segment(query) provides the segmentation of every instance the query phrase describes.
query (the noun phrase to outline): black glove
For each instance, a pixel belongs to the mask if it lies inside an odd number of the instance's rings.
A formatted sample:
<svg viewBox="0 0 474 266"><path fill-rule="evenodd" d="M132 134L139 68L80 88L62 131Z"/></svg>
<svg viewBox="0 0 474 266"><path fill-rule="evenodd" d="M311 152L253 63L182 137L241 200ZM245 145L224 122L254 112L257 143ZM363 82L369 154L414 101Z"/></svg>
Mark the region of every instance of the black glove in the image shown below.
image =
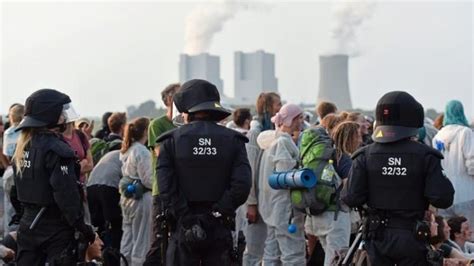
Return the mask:
<svg viewBox="0 0 474 266"><path fill-rule="evenodd" d="M222 224L231 230L234 230L235 226L235 213L231 214L221 212L217 207L215 204L213 210L210 214L213 218L220 220Z"/></svg>
<svg viewBox="0 0 474 266"><path fill-rule="evenodd" d="M223 217L227 217L225 216L231 217L235 216L235 210L228 209L226 208L222 208L222 206L216 203L212 205L212 212L216 212L220 213Z"/></svg>
<svg viewBox="0 0 474 266"><path fill-rule="evenodd" d="M187 216L181 217L178 223L179 225L179 241L183 244L192 249L207 247L209 240L207 234L204 228L198 215L189 215Z"/></svg>
<svg viewBox="0 0 474 266"><path fill-rule="evenodd" d="M81 222L76 228L83 236L87 243L91 244L94 242L96 237L95 233L90 225L84 224L86 223Z"/></svg>

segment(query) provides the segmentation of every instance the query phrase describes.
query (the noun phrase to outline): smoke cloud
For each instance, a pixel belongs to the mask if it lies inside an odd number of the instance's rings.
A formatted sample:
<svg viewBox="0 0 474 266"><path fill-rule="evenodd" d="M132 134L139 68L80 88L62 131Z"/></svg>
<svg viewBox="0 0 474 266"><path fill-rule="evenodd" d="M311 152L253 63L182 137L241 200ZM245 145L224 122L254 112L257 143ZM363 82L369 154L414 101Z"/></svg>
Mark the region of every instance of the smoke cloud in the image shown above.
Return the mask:
<svg viewBox="0 0 474 266"><path fill-rule="evenodd" d="M186 18L185 39L185 46L184 51L186 54L195 55L200 53L207 52L211 44L216 33L220 32L222 30L225 23L233 18L240 11L252 9L257 9L261 10L267 5L258 1L221 0L197 6Z"/></svg>
<svg viewBox="0 0 474 266"><path fill-rule="evenodd" d="M331 31L331 35L333 43L332 47L328 53L331 54L346 54L352 56L358 56L361 52L358 42L357 35L358 30L363 23L372 17L376 6L375 1L365 0L358 0L356 1L337 1L333 4L332 9L333 25Z"/></svg>

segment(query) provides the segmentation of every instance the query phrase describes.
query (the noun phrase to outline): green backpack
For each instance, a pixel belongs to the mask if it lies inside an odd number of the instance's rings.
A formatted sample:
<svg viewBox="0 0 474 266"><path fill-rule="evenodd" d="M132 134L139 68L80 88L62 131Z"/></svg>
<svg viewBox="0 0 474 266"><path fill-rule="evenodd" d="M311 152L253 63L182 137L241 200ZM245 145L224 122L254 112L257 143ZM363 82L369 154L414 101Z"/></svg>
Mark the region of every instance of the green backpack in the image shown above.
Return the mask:
<svg viewBox="0 0 474 266"><path fill-rule="evenodd" d="M96 165L103 156L110 151L120 149L122 142L122 140L118 139L113 140L108 142L102 139L98 138L91 138L89 142L91 146L90 147L94 165Z"/></svg>
<svg viewBox="0 0 474 266"><path fill-rule="evenodd" d="M339 193L342 188L342 181L334 169L333 163L335 156L335 151L332 140L329 137L323 127L319 126L318 127L310 128L304 131L302 137L300 145L301 163L301 167L312 169L317 177L317 183L315 187L308 189L292 189L290 193L293 206L298 210L309 215L318 215L326 211L336 211L336 216L339 209Z"/></svg>

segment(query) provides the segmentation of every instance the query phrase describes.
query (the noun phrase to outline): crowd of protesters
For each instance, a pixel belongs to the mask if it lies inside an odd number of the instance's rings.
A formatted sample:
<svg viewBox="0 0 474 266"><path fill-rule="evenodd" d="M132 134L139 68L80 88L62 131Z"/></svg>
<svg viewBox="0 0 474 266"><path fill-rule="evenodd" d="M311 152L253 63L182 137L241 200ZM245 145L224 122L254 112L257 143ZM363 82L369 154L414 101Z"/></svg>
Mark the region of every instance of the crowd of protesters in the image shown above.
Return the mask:
<svg viewBox="0 0 474 266"><path fill-rule="evenodd" d="M252 187L247 200L236 212L236 239L239 234L245 236L245 248L240 258L243 265L320 265L330 265L337 257L340 251L350 246L352 237L361 222L359 214L348 209L339 211L335 220L335 211L330 209L319 215L309 216L292 210L290 195L286 190L275 190L270 187L267 178L275 171L284 171L293 169L299 165L301 158L300 146L304 137L302 133L306 129L318 127L323 137L331 142L336 152L334 167L344 186L351 169L351 156L357 149L372 143L372 133L375 126L373 117L348 110L339 110L335 104L328 102L319 103L313 114L304 110L294 103L281 104L283 100L277 93L269 92L259 94L255 108L256 112L252 115L251 108L235 108L231 121L221 121L222 125L240 132L249 139L246 148L252 171ZM86 118L70 121L62 137L75 153L80 167L80 181L84 186L85 222L94 226L101 237L95 245L97 249L113 248L123 255L130 265L159 265L163 254L157 216L162 212L156 173L156 165L159 149L158 136L180 125L173 109L173 96L180 88L180 84L171 84L161 92L161 98L167 109L165 116L153 118L140 117L128 122L125 112L106 112L102 118L102 127L93 134L94 123ZM430 247L434 250L441 250L447 265L462 265L474 257L474 246L471 229L474 225L474 137L474 130L469 124L460 101L452 100L447 103L443 114L433 121L425 118L425 126L420 129L416 140L443 153L442 167L455 188L454 204L446 210L431 209L426 216L426 221L430 226ZM4 203L3 224L4 237L0 247L0 256L5 262L15 261L15 238L19 220L10 196L13 183L12 159L19 134L15 129L22 119L25 109L22 104L13 104L8 111L8 118L0 121L0 174L3 178ZM125 196L134 180L138 180L140 193L132 197ZM288 220L290 216L297 232L288 232ZM102 256L100 252L90 257L98 258Z"/></svg>

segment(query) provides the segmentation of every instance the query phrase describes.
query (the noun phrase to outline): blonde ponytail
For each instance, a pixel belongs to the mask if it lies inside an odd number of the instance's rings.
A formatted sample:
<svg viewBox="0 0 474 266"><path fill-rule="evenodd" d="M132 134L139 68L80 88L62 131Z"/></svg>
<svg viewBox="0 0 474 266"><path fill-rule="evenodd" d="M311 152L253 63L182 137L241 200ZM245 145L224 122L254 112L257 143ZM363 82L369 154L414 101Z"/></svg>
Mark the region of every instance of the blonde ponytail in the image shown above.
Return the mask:
<svg viewBox="0 0 474 266"><path fill-rule="evenodd" d="M30 143L35 131L35 128L23 128L21 132L19 138L17 142L15 151L12 159L16 167L16 174L21 176L22 172L22 169L24 152L26 148Z"/></svg>

